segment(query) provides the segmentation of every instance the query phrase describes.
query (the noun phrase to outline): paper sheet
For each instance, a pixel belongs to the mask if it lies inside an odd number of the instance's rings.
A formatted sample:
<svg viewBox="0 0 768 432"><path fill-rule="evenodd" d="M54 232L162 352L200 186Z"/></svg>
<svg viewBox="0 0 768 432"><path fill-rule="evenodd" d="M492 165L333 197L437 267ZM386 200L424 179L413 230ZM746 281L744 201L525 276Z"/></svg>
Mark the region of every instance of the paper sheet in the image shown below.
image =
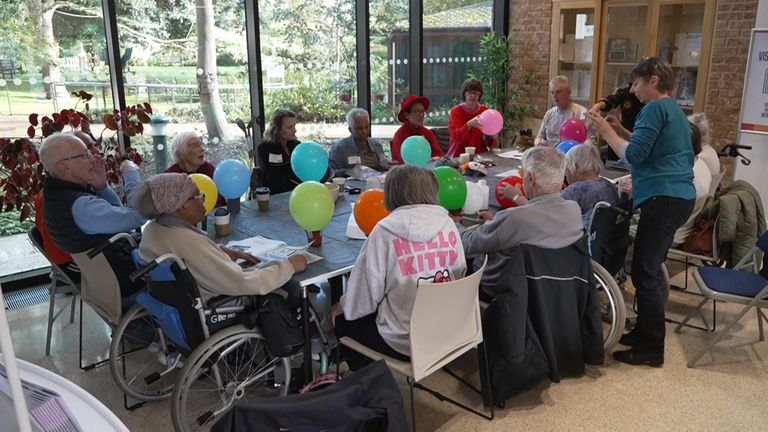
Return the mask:
<svg viewBox="0 0 768 432"><path fill-rule="evenodd" d="M307 251L310 243L298 246L289 246L284 242L270 239L260 236L256 236L247 239L229 242L227 246L234 249L238 249L249 253L266 262L273 261L283 261L293 254L300 253L305 256L308 264L319 261L322 257Z"/></svg>
<svg viewBox="0 0 768 432"><path fill-rule="evenodd" d="M520 174L519 169L515 168L495 175L497 176L495 177L502 178L503 178L511 176L518 176L519 178Z"/></svg>
<svg viewBox="0 0 768 432"><path fill-rule="evenodd" d="M516 150L511 150L506 152L500 153L498 153L497 156L502 158L517 159L521 159L523 155L523 152Z"/></svg>
<svg viewBox="0 0 768 432"><path fill-rule="evenodd" d="M366 239L366 235L362 231L357 224L354 217L354 207L355 203L350 203L352 210L350 214L345 234L348 237L354 239Z"/></svg>

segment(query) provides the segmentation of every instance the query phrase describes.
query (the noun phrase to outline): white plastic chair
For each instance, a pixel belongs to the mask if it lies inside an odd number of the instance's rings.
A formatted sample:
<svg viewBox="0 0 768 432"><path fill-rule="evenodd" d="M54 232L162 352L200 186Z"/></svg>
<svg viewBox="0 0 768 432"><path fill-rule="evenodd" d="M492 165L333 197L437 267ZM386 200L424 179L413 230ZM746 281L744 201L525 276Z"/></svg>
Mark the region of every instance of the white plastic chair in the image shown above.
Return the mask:
<svg viewBox="0 0 768 432"><path fill-rule="evenodd" d="M452 361L473 348L482 346L484 365L486 372L488 367L483 338L478 293L481 278L487 262L487 256L482 267L470 275L455 281L440 283L419 282L417 294L411 316L410 330L411 362L406 362L397 360L382 354L349 337L341 337L340 343L374 360L384 359L390 368L407 376L410 389L412 426L415 431L415 412L413 396L414 387L427 392L441 400L445 400L459 407L489 420L494 419L493 396L489 395L490 407L490 415L486 415L420 384L419 381L447 365ZM481 391L471 386L461 378L460 380L482 395ZM490 393L491 385L484 386ZM454 374L447 370L450 375L459 378Z"/></svg>

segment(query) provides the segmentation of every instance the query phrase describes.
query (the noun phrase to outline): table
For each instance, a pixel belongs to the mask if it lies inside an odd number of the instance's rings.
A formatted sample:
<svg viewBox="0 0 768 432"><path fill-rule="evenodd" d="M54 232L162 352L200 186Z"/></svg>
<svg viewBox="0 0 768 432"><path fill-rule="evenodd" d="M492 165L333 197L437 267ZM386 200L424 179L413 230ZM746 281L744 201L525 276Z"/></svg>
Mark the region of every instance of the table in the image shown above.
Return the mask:
<svg viewBox="0 0 768 432"><path fill-rule="evenodd" d="M293 275L302 287L302 315L305 337L303 359L304 377L308 380L312 380L309 310L309 300L306 287L328 280L333 290L341 291L342 276L350 272L358 256L364 240L349 239L345 234L348 221L351 214L351 203L356 201L359 195L350 195L344 192L336 201L332 218L328 225L322 231L322 245L318 247L310 247L308 251L324 258L319 261L308 265L306 271ZM213 225L213 216L209 214L208 225L209 236L219 243L226 243L233 240L240 240L260 235L267 238L283 241L290 245L302 245L308 242L306 232L297 225L290 214L288 203L291 193L281 193L271 197L268 211L259 211L257 201L253 200L241 203L241 211L230 215L231 235L223 237L216 236Z"/></svg>

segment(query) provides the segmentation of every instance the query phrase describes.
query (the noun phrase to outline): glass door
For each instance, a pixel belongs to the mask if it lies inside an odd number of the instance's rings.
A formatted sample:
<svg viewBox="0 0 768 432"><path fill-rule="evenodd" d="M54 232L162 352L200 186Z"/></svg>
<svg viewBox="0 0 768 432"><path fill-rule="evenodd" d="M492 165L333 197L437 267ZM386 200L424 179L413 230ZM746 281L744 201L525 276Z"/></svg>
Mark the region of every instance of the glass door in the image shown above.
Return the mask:
<svg viewBox="0 0 768 432"><path fill-rule="evenodd" d="M590 101L594 99L593 91L595 79L594 62L596 16L594 7L573 8L569 7L562 7L555 10L555 21L553 25L553 38L552 47L555 54L551 66L551 76L562 75L568 78L571 89L571 97L574 102L589 108Z"/></svg>
<svg viewBox="0 0 768 432"><path fill-rule="evenodd" d="M602 74L602 83L598 97L603 97L614 93L616 89L627 86L630 82L630 73L633 67L643 56L646 50L645 46L647 31L648 6L641 4L610 4L605 7L603 33L605 35L603 49L601 53L604 66Z"/></svg>
<svg viewBox="0 0 768 432"><path fill-rule="evenodd" d="M699 91L703 91L703 80L699 79L699 70L702 59L703 39L703 28L705 13L705 6L704 2L665 4L660 5L658 24L656 54L671 65L675 73L676 83L672 95L687 114L693 112Z"/></svg>

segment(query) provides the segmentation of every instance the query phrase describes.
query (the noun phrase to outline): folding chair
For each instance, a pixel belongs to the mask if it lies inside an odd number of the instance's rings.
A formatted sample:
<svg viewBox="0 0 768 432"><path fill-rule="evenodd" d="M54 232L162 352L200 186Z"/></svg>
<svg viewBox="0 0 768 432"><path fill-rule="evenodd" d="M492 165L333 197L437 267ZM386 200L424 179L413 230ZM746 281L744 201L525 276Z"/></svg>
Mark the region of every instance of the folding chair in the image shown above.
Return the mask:
<svg viewBox="0 0 768 432"><path fill-rule="evenodd" d="M419 381L447 365L452 361L473 348L481 345L484 371L488 372L487 355L482 332L481 317L478 299L479 284L487 261L487 256L482 267L472 274L456 281L440 283L419 282L417 295L411 316L410 329L411 361L407 362L396 360L371 349L349 337L341 337L340 343L374 360L384 359L390 368L406 375L410 390L412 427L415 432L415 408L413 394L414 387L423 390L440 400L447 401L465 410L489 420L494 418L494 405L490 402L490 416L482 413L420 384ZM446 369L447 373L482 395L482 391L475 388L463 379ZM491 386L489 381L484 387L491 393ZM493 401L492 393L487 400ZM490 373L484 375L489 378Z"/></svg>
<svg viewBox="0 0 768 432"><path fill-rule="evenodd" d="M765 340L763 325L763 321L768 322L768 318L761 309L768 308L768 281L758 273L759 267L759 261L756 256L758 252L768 253L768 231L758 239L755 247L732 269L713 267L704 267L695 269L693 275L696 282L704 298L690 314L676 327L675 332L679 333L684 325L710 300L742 304L744 306L734 319L712 338L702 350L686 365L691 369L698 360L729 332L736 323L754 306L757 310L759 337L760 342ZM742 270L751 266L751 271Z"/></svg>
<svg viewBox="0 0 768 432"><path fill-rule="evenodd" d="M29 238L32 244L49 262L51 266L51 283L49 287L49 307L45 355L49 357L52 335L52 328L55 321L64 311L68 307L65 305L55 312L55 296L60 293L72 293L73 296L70 305L70 323L74 323L75 305L77 297L80 292L80 286L69 277L66 272L52 261L50 259L45 252L43 244L43 238L37 227L33 226L28 233Z"/></svg>

